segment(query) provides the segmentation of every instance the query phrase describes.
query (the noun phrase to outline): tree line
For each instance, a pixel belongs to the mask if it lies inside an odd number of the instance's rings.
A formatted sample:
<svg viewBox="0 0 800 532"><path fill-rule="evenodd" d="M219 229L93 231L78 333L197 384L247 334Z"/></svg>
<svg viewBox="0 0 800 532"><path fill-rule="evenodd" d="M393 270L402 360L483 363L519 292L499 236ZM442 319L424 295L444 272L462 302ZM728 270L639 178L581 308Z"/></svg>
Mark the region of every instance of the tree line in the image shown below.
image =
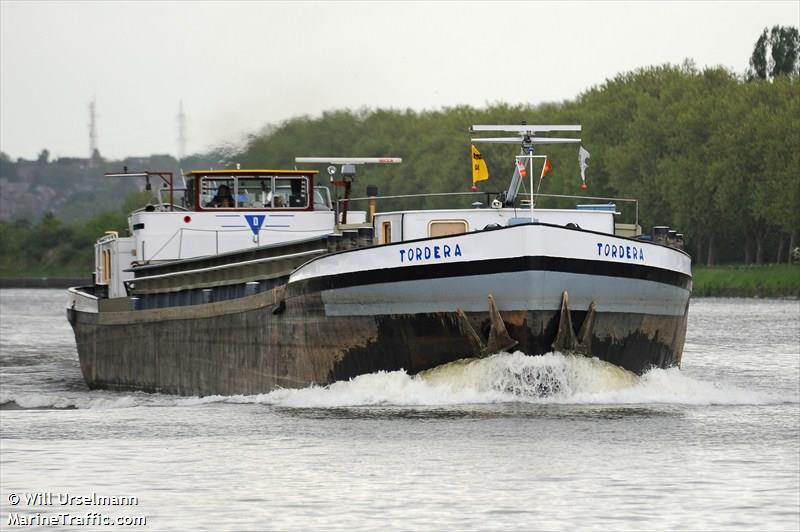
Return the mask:
<svg viewBox="0 0 800 532"><path fill-rule="evenodd" d="M471 179L469 127L474 124L572 124L582 124L582 143L590 152L587 192L580 189L577 151L574 147L542 146L539 151L548 155L555 170L543 180L542 193L639 198L641 225L669 225L684 233L688 249L699 263L787 261L790 248L797 247L797 230L800 225L800 96L797 74L748 79L720 67L698 70L690 61L678 66L670 65L644 68L617 76L570 101L534 106L491 105L484 109L458 107L422 112L407 110L347 110L324 113L321 117L297 117L253 136L230 160L245 167L269 164L291 167L295 156L402 156L403 165L364 168L362 182L378 185L381 195L469 190ZM500 191L508 184L518 147L501 145L479 145L490 171L490 180L479 184L482 190ZM427 207L443 206L443 198L400 205Z"/></svg>
<svg viewBox="0 0 800 532"><path fill-rule="evenodd" d="M94 242L107 231L112 230L127 234L127 215L134 209L142 206L152 199L152 193L132 191L128 194L118 209L104 212L86 219L78 219L68 223L54 215L52 211L47 213L39 220L20 218L12 222L0 222L0 276L13 277L42 276L90 276L94 262Z"/></svg>
<svg viewBox="0 0 800 532"><path fill-rule="evenodd" d="M482 108L460 106L428 111L393 109L335 110L316 117L296 117L251 135L240 148L220 150L208 155L215 166L240 164L242 168L293 168L295 156L403 156L403 164L361 168L354 194L361 195L367 184L378 186L380 196L437 192L469 191L471 183L470 128L471 124L582 124L582 143L591 153L587 175L588 190L581 190L576 147L541 146L555 169L543 179L541 193L634 198L639 200L639 222L646 230L653 225L669 225L684 234L687 248L696 264L784 262L790 260L791 250L797 248L800 223L800 58L800 38L796 28L775 27L764 31L756 43L747 73L739 74L722 67L698 69L690 60L680 65L651 66L618 75L568 101L535 105L492 104ZM47 264L91 265L91 242L106 229L125 230L124 215L119 211L69 225L50 215L38 222L21 220L0 224L0 268L4 273ZM507 187L518 147L507 145L478 145L489 167L490 179L479 184L482 191L498 193ZM447 198L434 198L393 201L380 200L381 208L432 208L452 205ZM561 207L576 204L575 200L542 199L537 206ZM123 211L145 200L135 194L129 197ZM476 197L465 197L459 206L468 206ZM628 217L630 209L619 205ZM319 181L328 182L323 171Z"/></svg>
<svg viewBox="0 0 800 532"><path fill-rule="evenodd" d="M0 222L10 222L22 220L37 221L50 212L63 222L71 223L77 220L84 220L116 209L127 193L137 189L142 184L133 179L103 178L105 172L122 172L126 167L132 170L149 170L170 171L178 176L182 168L186 170L218 165L220 157L216 152L192 155L180 161L169 155L152 155L145 157L130 157L120 160L106 160L97 151L92 158L60 157L52 159L48 150L43 148L36 159L28 160L21 158L13 160L6 154L0 151Z"/></svg>

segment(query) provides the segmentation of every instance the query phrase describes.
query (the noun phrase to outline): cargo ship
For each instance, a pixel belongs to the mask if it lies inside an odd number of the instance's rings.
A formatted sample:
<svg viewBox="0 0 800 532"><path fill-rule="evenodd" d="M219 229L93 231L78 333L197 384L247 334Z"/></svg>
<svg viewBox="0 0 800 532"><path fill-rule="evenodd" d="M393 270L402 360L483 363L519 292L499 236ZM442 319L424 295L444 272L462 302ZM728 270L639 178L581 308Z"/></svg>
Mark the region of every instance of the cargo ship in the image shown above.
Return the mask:
<svg viewBox="0 0 800 532"><path fill-rule="evenodd" d="M401 163L399 158L297 157L298 166L326 165L334 191L320 182L318 169L242 169L193 171L181 176L178 184L170 172L112 173L106 178L158 180L159 199L130 214L128 237L111 231L96 241L93 284L68 289L67 316L74 330L81 370L90 388L196 395L259 394L275 389L323 385L377 371L404 370L413 374L463 358L480 357L503 351L518 351L533 356L555 351L599 358L635 373L681 365L692 282L690 257L682 250L682 236L664 226L642 234L635 200L582 196L558 198L575 202L572 208L537 208L545 194L534 194L534 173L540 180L550 165L539 144L580 144L580 139L558 135L580 131L580 125L524 125L472 126L473 143L518 143L508 188L498 193L464 192L435 195L470 204L451 208L378 210L392 199L420 205L428 194L380 197L373 186L359 199L350 193L360 165ZM631 202L632 223L619 220L622 202ZM582 176L589 153L580 146L579 155ZM473 145L474 172L482 164ZM488 132L502 133L502 137L483 137Z"/></svg>

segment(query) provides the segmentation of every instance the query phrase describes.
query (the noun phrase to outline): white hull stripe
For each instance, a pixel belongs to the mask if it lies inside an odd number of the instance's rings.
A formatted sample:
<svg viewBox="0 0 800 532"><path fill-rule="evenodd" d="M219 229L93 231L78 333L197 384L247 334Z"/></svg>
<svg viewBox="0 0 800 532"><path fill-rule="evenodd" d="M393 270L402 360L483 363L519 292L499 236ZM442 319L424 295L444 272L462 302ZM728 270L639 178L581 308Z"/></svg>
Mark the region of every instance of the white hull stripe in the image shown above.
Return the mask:
<svg viewBox="0 0 800 532"><path fill-rule="evenodd" d="M691 290L691 277L679 272L643 265L558 257L536 256L527 256L441 264L439 263L359 271L311 278L290 283L290 292L297 294L359 286L417 280L467 277L481 275L531 271L543 271L582 274L588 274L598 278L609 277L645 280L677 287L687 290Z"/></svg>

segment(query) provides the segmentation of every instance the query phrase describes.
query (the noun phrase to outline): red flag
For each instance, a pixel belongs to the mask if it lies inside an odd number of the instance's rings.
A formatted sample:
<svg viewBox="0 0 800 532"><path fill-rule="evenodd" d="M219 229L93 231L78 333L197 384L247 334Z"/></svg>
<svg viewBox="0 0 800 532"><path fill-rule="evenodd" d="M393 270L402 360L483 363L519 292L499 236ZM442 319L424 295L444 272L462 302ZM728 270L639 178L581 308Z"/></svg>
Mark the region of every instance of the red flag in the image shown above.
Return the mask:
<svg viewBox="0 0 800 532"><path fill-rule="evenodd" d="M542 178L549 172L553 169L548 159L545 159L545 161L541 175Z"/></svg>

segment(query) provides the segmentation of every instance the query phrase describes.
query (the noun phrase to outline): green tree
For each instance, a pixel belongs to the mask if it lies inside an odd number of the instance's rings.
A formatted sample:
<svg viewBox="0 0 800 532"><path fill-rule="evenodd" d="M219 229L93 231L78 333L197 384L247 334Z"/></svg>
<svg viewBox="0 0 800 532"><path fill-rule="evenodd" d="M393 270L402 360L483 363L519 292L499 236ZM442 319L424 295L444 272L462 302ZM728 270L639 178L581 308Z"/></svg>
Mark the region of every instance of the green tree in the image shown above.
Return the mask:
<svg viewBox="0 0 800 532"><path fill-rule="evenodd" d="M769 30L765 27L757 40L749 62L750 66L748 73L750 79L770 80L780 75L800 74L800 33L796 27L776 26Z"/></svg>
<svg viewBox="0 0 800 532"><path fill-rule="evenodd" d="M785 259L788 245L796 246L800 215L800 120L800 76L784 75L793 51L768 43L774 33L780 45L797 34L788 31L764 33L763 64L774 62L775 68L764 66L764 78L739 76L723 68L698 70L689 60L680 65L653 66L621 74L569 101L530 106L498 103L479 108L461 106L421 112L405 109L369 109L328 111L317 117L301 116L267 127L249 137L242 147L229 146L189 159L186 170L228 166L293 168L295 156L403 156L404 164L361 167L352 195L363 196L366 184L380 187L379 209L386 210L455 206L467 208L476 197L388 200L389 195L468 191L470 186L469 127L474 124L582 123L584 144L592 156L587 174L590 190L581 192L576 146L537 146L538 153L547 153L555 170L543 180L542 192L578 196L569 200L541 199L539 207L572 207L588 195L640 199L640 222L646 233L651 225L669 225L684 233L696 264L736 261L757 262ZM89 168L86 159L59 159L42 164L35 161L13 161L0 153L0 177L44 189L55 199L45 207L57 212L38 223L33 215L27 224L0 224L0 267L4 272L63 267L85 272L92 267L92 243L108 229L125 233L127 213L151 202L151 193L135 191L143 184L135 180L99 177L105 171L164 169L177 164L169 155L99 163L101 167ZM519 145L480 144L491 178L479 185L481 192L499 192L507 189ZM321 166L317 184L328 185L328 177ZM125 197L121 210L116 210L120 197Z"/></svg>

